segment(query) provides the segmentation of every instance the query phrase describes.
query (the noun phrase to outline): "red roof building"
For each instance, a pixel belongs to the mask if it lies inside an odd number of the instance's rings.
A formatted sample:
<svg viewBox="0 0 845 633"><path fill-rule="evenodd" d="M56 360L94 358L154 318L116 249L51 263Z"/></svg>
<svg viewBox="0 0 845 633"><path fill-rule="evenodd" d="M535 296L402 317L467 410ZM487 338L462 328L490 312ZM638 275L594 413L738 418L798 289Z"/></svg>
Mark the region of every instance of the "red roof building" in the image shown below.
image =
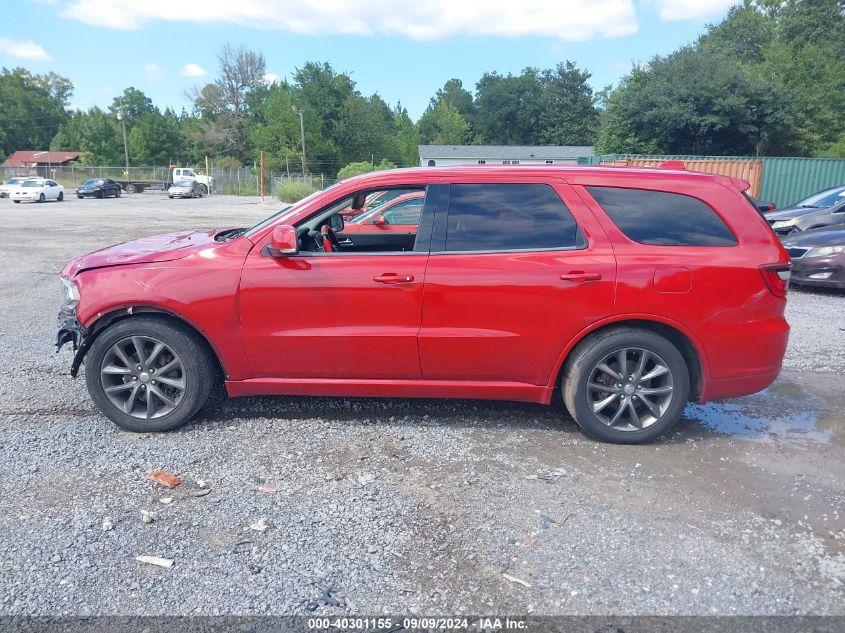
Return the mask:
<svg viewBox="0 0 845 633"><path fill-rule="evenodd" d="M18 150L9 156L0 166L6 168L21 168L28 169L43 166L54 166L65 165L74 160L79 158L81 152L75 151L60 151Z"/></svg>

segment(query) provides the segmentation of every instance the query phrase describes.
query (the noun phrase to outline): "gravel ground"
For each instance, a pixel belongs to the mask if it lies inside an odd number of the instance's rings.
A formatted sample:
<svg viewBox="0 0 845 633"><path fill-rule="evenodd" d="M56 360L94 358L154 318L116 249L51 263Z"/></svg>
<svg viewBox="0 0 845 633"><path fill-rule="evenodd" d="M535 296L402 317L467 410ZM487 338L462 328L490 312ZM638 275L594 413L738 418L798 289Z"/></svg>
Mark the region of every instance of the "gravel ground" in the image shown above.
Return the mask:
<svg viewBox="0 0 845 633"><path fill-rule="evenodd" d="M303 614L329 585L333 601L315 604L317 614L444 613L623 614L845 614L845 387L845 294L792 290L788 312L793 331L782 377L767 392L716 404L690 405L678 431L654 446L606 446L585 438L554 402L552 407L471 401L289 398L246 398L215 404L184 430L160 435L122 433L94 409L81 380L69 378L70 352L53 353L60 267L72 257L109 243L178 228L246 225L278 209L278 203L230 197L175 201L149 193L112 200L69 200L61 204L19 205L0 199L4 230L0 325L0 362L6 370L0 393L0 614ZM179 475L184 483L171 491L156 487L145 476L159 467ZM174 559L171 569L136 561L140 554ZM155 515L153 523L141 522L142 510Z"/></svg>

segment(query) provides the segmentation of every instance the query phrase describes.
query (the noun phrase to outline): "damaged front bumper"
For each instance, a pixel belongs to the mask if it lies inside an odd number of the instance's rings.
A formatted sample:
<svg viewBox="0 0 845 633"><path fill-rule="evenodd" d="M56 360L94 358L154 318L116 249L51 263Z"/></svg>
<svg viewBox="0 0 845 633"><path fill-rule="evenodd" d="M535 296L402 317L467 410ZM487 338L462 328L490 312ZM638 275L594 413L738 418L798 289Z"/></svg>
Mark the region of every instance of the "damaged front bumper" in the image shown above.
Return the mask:
<svg viewBox="0 0 845 633"><path fill-rule="evenodd" d="M76 377L81 364L89 345L88 331L78 320L75 308L64 308L63 306L58 315L58 329L56 341L57 354L65 344L71 343L75 354L71 368L71 376Z"/></svg>

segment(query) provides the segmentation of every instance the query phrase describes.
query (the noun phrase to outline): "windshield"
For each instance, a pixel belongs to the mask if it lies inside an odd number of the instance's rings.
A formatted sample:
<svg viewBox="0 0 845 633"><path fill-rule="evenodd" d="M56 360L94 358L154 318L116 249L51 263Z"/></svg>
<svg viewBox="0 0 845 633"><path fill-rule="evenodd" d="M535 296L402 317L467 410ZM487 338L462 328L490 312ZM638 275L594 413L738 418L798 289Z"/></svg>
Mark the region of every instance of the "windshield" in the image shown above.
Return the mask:
<svg viewBox="0 0 845 633"><path fill-rule="evenodd" d="M37 180L25 180L21 186L25 188L35 188L43 186L43 181Z"/></svg>
<svg viewBox="0 0 845 633"><path fill-rule="evenodd" d="M185 187L189 188L193 186L193 181L188 181L185 180L181 181L175 182L173 186L178 187Z"/></svg>
<svg viewBox="0 0 845 633"><path fill-rule="evenodd" d="M94 186L103 184L105 182L101 179L87 179L83 184L83 186Z"/></svg>
<svg viewBox="0 0 845 633"><path fill-rule="evenodd" d="M294 215L304 206L311 202L315 198L325 192L326 192L342 183L338 182L322 190L317 191L311 194L292 205L287 206L247 230L242 234L249 235L259 231L270 224L285 216Z"/></svg>
<svg viewBox="0 0 845 633"><path fill-rule="evenodd" d="M24 181L26 179L22 178L11 178L4 183L4 184L11 185L18 184Z"/></svg>
<svg viewBox="0 0 845 633"><path fill-rule="evenodd" d="M797 203L795 206L804 207L818 207L822 208L832 206L845 198L845 187L838 187L838 188L826 190L813 195Z"/></svg>

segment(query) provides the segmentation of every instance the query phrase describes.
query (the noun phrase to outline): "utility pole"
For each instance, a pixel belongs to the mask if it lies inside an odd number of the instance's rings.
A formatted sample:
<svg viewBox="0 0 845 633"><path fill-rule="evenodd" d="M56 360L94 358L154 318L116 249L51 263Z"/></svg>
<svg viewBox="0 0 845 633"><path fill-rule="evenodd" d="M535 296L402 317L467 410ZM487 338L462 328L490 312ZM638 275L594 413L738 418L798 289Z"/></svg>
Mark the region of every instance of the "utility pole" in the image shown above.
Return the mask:
<svg viewBox="0 0 845 633"><path fill-rule="evenodd" d="M127 140L125 122L122 99L120 99L120 106L117 111L116 115L118 120L121 122L125 156L125 175L127 179L129 176L129 161Z"/></svg>
<svg viewBox="0 0 845 633"><path fill-rule="evenodd" d="M291 106L294 113L298 114L300 121L301 140L302 146L302 153L301 157L302 161L302 175L305 176L306 172L305 144L304 131L304 125L303 112L301 108L297 109L295 106Z"/></svg>
<svg viewBox="0 0 845 633"><path fill-rule="evenodd" d="M261 201L264 202L264 152L260 150L260 193Z"/></svg>

